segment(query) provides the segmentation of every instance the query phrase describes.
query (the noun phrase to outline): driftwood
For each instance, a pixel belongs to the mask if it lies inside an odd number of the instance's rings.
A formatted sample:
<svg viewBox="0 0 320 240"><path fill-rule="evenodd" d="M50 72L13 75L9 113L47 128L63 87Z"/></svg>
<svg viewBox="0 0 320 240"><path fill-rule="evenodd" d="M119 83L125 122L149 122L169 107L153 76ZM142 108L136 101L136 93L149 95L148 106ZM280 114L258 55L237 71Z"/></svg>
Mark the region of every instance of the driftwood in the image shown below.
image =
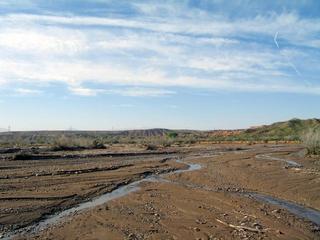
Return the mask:
<svg viewBox="0 0 320 240"><path fill-rule="evenodd" d="M238 230L242 230L249 231L257 233L262 233L265 231L261 230L254 228L243 226L239 226L231 224L229 224L225 222L221 221L223 220L216 219L216 221L224 225L232 228Z"/></svg>

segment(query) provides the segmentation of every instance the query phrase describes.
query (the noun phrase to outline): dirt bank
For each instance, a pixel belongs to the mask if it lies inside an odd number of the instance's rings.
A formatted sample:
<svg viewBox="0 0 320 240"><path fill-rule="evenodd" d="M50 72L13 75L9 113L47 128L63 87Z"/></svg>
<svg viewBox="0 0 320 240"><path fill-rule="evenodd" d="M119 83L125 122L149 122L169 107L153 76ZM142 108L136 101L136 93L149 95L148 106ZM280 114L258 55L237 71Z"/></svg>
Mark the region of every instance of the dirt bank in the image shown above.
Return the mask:
<svg viewBox="0 0 320 240"><path fill-rule="evenodd" d="M198 146L187 152L174 156L189 161L199 163L204 167L200 170L191 172L174 174L166 177L169 182L142 182L140 190L92 209L75 214L61 223L33 236L25 235L21 239L181 239L316 239L320 237L319 228L308 220L299 218L293 214L279 207L258 201L243 194L245 192L259 192L320 210L320 178L319 173L320 167L316 161L303 157L300 146L269 146L258 145L236 147L232 146L214 147L208 146L204 147ZM177 168L184 166L169 159L164 160L159 156L127 157L118 162L122 167L115 170L70 174L71 178L65 182L66 176L42 176L49 179L46 184L35 187L39 192L32 192L32 196L43 196L46 188L50 189L48 181L56 178L54 186L59 182L62 186L55 190L49 190L57 196L65 196L82 193L84 197L89 191L92 197L92 189L88 187L97 184L105 184L102 191L95 190L96 195L109 190L118 184L139 178L146 172ZM304 167L298 168L288 167L284 161L277 161L255 157L262 154L272 154L272 156L296 161ZM104 157L95 163L81 159L89 170L98 165L105 168L108 161ZM27 193L14 187L10 190L8 182L6 197L13 197L7 193L11 192L24 197ZM46 200L44 204L40 199L32 199L33 204L42 209L51 201L59 201L56 199ZM26 199L19 201L6 201L11 203L15 203L20 206L24 200L27 204L30 199ZM12 186L16 186L13 181L19 181L12 178L7 180ZM79 169L79 165L70 167L67 163L64 168ZM23 216L20 212L12 222ZM60 204L66 199L59 199ZM64 182L59 178L65 177ZM214 151L217 155L211 156ZM88 174L88 178L83 178Z"/></svg>

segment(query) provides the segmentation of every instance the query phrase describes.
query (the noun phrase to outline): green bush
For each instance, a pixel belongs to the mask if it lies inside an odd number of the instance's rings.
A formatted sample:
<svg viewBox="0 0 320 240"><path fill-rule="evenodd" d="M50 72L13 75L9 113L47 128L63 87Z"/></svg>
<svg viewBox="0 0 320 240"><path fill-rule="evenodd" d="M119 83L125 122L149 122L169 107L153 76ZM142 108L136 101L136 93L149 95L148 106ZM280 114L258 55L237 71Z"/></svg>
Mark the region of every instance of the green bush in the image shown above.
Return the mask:
<svg viewBox="0 0 320 240"><path fill-rule="evenodd" d="M173 139L174 139L179 135L175 132L169 132L168 134L167 132L167 137Z"/></svg>
<svg viewBox="0 0 320 240"><path fill-rule="evenodd" d="M96 149L105 149L106 148L103 142L100 140L95 139L92 144L92 147Z"/></svg>

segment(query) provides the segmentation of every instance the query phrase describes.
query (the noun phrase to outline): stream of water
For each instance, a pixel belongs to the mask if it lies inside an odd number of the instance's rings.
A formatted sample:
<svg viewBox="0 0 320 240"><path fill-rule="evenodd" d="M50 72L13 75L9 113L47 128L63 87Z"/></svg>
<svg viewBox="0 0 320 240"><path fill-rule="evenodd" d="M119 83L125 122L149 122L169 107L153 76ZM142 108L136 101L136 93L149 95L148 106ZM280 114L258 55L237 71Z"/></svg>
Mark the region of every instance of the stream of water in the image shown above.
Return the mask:
<svg viewBox="0 0 320 240"><path fill-rule="evenodd" d="M255 158L259 159L263 159L261 160L265 159L269 160L280 161L284 162L288 164L288 166L293 167L299 168L303 167L302 165L292 160L284 159L276 157L270 156L270 154L260 154L255 156L257 157Z"/></svg>
<svg viewBox="0 0 320 240"><path fill-rule="evenodd" d="M202 168L200 164L188 163L180 160L176 160L177 162L187 164L189 168L177 170L172 172L160 175L153 175L145 178L120 187L113 191L102 195L89 201L80 204L72 208L63 211L59 213L48 216L47 218L31 226L26 227L11 233L9 233L1 239L12 239L14 236L24 234L36 233L45 229L64 220L67 216L71 216L81 211L95 207L106 203L111 200L122 197L128 194L140 190L139 185L143 182L151 181L154 182L171 182L162 177L166 175L174 174L198 170ZM250 193L245 196L250 196L255 198L256 200L279 206L281 208L285 209L301 218L305 218L318 225L320 225L320 211L302 206L291 202L279 199L266 195L258 193ZM284 161L293 165L296 167L301 165L295 162L289 160L281 159L276 158L279 160ZM267 155L258 155L257 158L266 158L266 156Z"/></svg>

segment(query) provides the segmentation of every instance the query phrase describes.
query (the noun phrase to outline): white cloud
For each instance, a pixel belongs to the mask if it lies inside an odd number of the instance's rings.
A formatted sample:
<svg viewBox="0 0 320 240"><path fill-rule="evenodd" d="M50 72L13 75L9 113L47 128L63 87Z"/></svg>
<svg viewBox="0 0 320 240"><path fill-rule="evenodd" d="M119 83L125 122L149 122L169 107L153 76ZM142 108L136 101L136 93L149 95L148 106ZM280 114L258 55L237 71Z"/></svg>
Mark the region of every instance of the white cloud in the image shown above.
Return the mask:
<svg viewBox="0 0 320 240"><path fill-rule="evenodd" d="M70 86L69 89L70 90L72 94L82 96L95 96L99 94L113 94L131 97L156 97L170 95L175 94L175 92L174 91L158 88L135 87L118 88L110 89L103 89L89 88L78 86ZM130 107L127 105L121 105L121 107Z"/></svg>
<svg viewBox="0 0 320 240"><path fill-rule="evenodd" d="M83 38L84 38L83 34L72 31L72 35L70 32L71 31L54 28L49 29L45 28L28 29L14 28L15 29L9 28L11 29L3 29L0 33L0 48L4 48L9 50L13 50L21 54L21 53L25 52L29 54L61 54L66 55L79 52L80 51L85 51L88 45Z"/></svg>
<svg viewBox="0 0 320 240"><path fill-rule="evenodd" d="M101 89L96 89L86 88L78 86L79 87L69 87L69 91L70 90L72 94L82 96L95 96L99 93L103 93L105 91Z"/></svg>
<svg viewBox="0 0 320 240"><path fill-rule="evenodd" d="M114 89L107 91L110 93L118 94L123 96L136 97L156 97L170 95L175 94L175 92L170 90L155 88L150 88L134 87L132 88L118 89Z"/></svg>
<svg viewBox="0 0 320 240"><path fill-rule="evenodd" d="M215 17L208 16L204 16L200 19L196 14L187 18L170 18L167 20L161 20L154 17L152 22L140 19L129 19L113 18L91 17L67 16L38 15L28 14L13 14L0 17L2 22L12 26L18 24L33 24L36 22L40 22L48 24L66 24L88 26L106 26L132 28L139 28L152 31L166 33L183 33L206 34L210 34L222 36L257 33L266 34L273 36L278 30L289 42L300 40L305 44L309 44L305 38L310 36L320 30L320 19L300 19L295 13L284 13L279 15L259 16L247 19L237 19L233 21Z"/></svg>
<svg viewBox="0 0 320 240"><path fill-rule="evenodd" d="M34 89L22 88L16 88L18 89L14 89L15 93L17 93L19 95L38 95L42 93L42 92L43 91Z"/></svg>
<svg viewBox="0 0 320 240"><path fill-rule="evenodd" d="M279 51L273 44L274 32L279 32L278 40L281 49L281 40L297 45L312 47L318 46L318 40L314 39L314 34L320 31L320 19L302 19L294 14L271 15L266 17L258 16L254 18L234 21L208 16L198 19L200 13L193 15L189 13L187 18L174 17L167 20L161 20L155 17L148 20L138 19L105 18L72 16L58 16L18 14L0 16L0 85L20 83L65 83L73 95L92 96L103 93L110 93L128 96L162 96L176 93L166 89L172 87L182 87L231 90L236 91L267 91L294 92L319 94L319 85L306 85L295 76L288 61L282 58L284 54L292 59L303 59L299 65L311 71L309 66L313 66L317 59L309 53L291 48L283 48ZM109 90L85 88L85 83L93 83L105 85L112 84L122 88ZM270 45L249 39L255 36L270 36ZM132 29L144 29L142 34ZM143 11L154 11L144 7ZM248 38L248 42L241 40Z"/></svg>

